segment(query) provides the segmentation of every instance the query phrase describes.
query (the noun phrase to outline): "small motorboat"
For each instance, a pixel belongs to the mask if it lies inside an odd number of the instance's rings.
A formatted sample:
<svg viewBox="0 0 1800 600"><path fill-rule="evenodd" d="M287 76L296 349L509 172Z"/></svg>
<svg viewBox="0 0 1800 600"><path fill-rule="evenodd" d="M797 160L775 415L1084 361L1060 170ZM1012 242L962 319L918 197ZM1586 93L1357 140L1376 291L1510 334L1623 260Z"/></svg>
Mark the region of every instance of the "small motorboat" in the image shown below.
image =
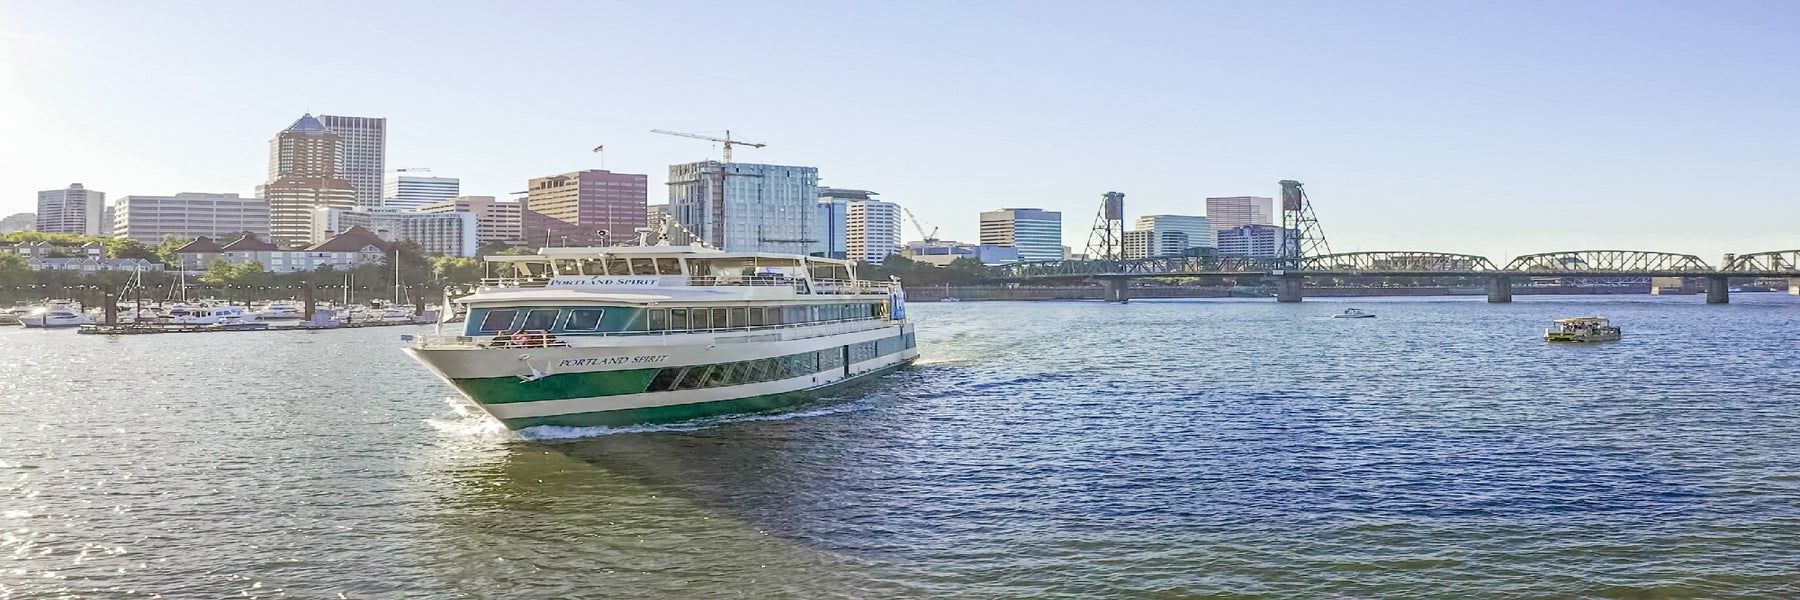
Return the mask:
<svg viewBox="0 0 1800 600"><path fill-rule="evenodd" d="M1342 313L1334 315L1334 318L1374 318L1376 315L1357 308L1348 308Z"/></svg>
<svg viewBox="0 0 1800 600"><path fill-rule="evenodd" d="M1556 326L1545 331L1545 340L1555 342L1574 342L1578 343L1616 341L1621 340L1622 332L1619 327L1610 325L1608 319L1600 317L1580 317L1554 320Z"/></svg>

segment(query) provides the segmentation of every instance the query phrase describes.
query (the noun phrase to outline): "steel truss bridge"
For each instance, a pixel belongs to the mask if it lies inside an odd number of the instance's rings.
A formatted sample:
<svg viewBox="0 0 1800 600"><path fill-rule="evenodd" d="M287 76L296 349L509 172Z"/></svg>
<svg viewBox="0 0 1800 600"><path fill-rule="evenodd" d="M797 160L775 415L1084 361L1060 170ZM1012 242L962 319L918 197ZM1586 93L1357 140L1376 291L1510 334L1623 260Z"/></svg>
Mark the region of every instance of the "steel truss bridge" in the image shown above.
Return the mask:
<svg viewBox="0 0 1800 600"><path fill-rule="evenodd" d="M1062 280L1098 280L1107 283L1109 300L1126 300L1129 279L1171 277L1263 277L1276 280L1280 302L1299 302L1304 277L1475 277L1488 281L1490 302L1510 302L1512 280L1536 277L1576 277L1590 279L1619 279L1661 277L1706 277L1708 303L1728 303L1728 278L1736 277L1800 278L1800 249L1726 256L1728 262L1716 268L1694 255L1646 251L1614 250L1581 250L1523 255L1501 266L1482 256L1439 252L1393 251L1338 253L1292 259L1252 257L1163 257L1131 260L1059 261L1028 262L989 267L988 278L1003 281Z"/></svg>

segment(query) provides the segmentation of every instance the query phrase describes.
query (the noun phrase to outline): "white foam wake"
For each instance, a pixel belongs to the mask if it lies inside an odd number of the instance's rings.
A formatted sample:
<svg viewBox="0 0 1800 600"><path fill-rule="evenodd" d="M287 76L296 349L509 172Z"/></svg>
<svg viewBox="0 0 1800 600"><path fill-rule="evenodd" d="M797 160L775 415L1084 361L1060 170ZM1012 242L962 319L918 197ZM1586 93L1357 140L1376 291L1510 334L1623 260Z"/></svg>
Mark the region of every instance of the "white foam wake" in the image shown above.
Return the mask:
<svg viewBox="0 0 1800 600"><path fill-rule="evenodd" d="M528 440L570 440L612 435L694 431L735 424L768 421L781 421L822 416L866 410L873 407L866 399L805 410L770 414L727 415L666 424L613 427L579 427L546 425L530 427L519 430L518 434Z"/></svg>

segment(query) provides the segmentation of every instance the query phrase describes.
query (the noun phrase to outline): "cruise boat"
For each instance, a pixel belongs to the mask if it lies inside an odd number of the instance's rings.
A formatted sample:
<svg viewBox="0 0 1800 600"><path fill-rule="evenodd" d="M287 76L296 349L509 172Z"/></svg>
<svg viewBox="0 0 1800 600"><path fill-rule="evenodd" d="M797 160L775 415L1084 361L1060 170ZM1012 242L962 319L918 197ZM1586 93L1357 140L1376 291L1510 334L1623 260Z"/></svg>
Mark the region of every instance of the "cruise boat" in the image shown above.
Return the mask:
<svg viewBox="0 0 1800 600"><path fill-rule="evenodd" d="M613 426L677 421L713 415L778 410L899 369L917 358L913 324L906 319L904 293L897 282L861 280L849 261L783 254L726 252L701 246L637 246L633 247L544 248L535 256L487 256L490 276L474 294L455 300L469 314L461 334L420 336L406 351L511 430L540 425Z"/></svg>
<svg viewBox="0 0 1800 600"><path fill-rule="evenodd" d="M19 318L22 325L28 328L51 328L76 327L87 324L92 321L76 309L62 306L46 306L34 308Z"/></svg>
<svg viewBox="0 0 1800 600"><path fill-rule="evenodd" d="M1561 318L1554 321L1555 326L1545 332L1546 341L1563 342L1593 342L1616 341L1621 339L1623 333L1619 327L1610 325L1608 319L1600 317Z"/></svg>

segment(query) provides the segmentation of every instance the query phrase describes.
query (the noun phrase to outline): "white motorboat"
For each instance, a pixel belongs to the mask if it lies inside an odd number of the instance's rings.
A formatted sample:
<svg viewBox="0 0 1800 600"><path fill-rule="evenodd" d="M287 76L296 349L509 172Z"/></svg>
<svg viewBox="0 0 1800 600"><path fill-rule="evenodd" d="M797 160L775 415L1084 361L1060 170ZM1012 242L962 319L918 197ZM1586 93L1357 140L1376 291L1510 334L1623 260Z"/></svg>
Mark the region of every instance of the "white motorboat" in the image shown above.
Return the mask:
<svg viewBox="0 0 1800 600"><path fill-rule="evenodd" d="M243 307L227 305L228 306L178 306L169 311L171 323L187 325L227 325L253 322L258 318Z"/></svg>
<svg viewBox="0 0 1800 600"><path fill-rule="evenodd" d="M305 318L303 310L289 302L273 302L253 314L258 321L277 321L300 320Z"/></svg>
<svg viewBox="0 0 1800 600"><path fill-rule="evenodd" d="M63 307L37 307L20 317L20 324L28 328L51 328L74 327L91 323L90 319L75 309Z"/></svg>
<svg viewBox="0 0 1800 600"><path fill-rule="evenodd" d="M1376 315L1357 308L1347 308L1344 312L1334 315L1334 318L1374 318Z"/></svg>

